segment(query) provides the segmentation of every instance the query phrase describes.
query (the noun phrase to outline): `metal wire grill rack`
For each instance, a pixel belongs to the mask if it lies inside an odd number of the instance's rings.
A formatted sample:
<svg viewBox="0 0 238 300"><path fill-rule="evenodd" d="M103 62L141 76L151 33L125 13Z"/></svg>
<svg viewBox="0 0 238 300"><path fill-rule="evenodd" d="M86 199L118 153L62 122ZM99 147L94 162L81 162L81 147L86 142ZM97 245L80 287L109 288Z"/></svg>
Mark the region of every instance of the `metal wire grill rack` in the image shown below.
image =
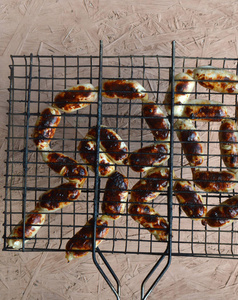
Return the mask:
<svg viewBox="0 0 238 300"><path fill-rule="evenodd" d="M155 55L103 56L101 45L99 56L11 56L9 102L6 172L6 178L4 250L12 250L7 247L6 239L15 225L33 209L41 193L63 182L62 177L58 176L43 162L39 153L36 149L31 137L36 119L44 108L52 104L56 93L79 83L91 83L95 86L99 86L99 94L98 101L73 114L63 114L61 122L51 143L52 148L82 162L77 152L78 143L83 139L89 128L95 125L105 125L116 131L128 146L130 152L154 142L153 136L141 113L142 104L140 100L108 99L101 97L101 79L123 79L136 80L148 91L150 99L161 105L161 109L165 112L163 101L169 84L172 83L172 99L173 93L174 75L201 65L210 65L227 69L237 74L237 60L228 58L175 57L175 43L173 43L172 55L164 56ZM170 233L168 242L157 242L147 230L135 223L128 213L128 203L125 212L119 220L110 223L110 232L98 249L95 248L95 237L94 237L93 260L118 299L120 292L120 283L104 256L116 253L127 254L154 255L161 257L142 284L141 299L146 299L168 267L172 256L189 256L235 258L238 253L238 230L235 222L220 229L214 229L203 226L200 221L194 221L185 216L173 194L172 187L173 179L171 176L168 191L161 193L151 204L170 224ZM81 197L70 206L47 216L47 221L42 227L37 236L24 245L23 251L65 251L65 244L84 224L90 218L101 214L100 205L102 201L106 179L100 178L89 170L89 176L82 190ZM201 137L205 152L205 162L201 168L221 170L225 169L221 159L218 140L219 122L195 122L196 127ZM184 155L172 124L177 119L172 114L170 118L171 126L171 156L167 166L180 178L191 180L191 169ZM214 99L225 104L232 119L236 119L234 109L237 103L237 96L221 94L209 91L196 84L195 90L190 98ZM209 193L201 192L209 209L237 192L234 190L229 193ZM143 175L133 171L127 166L116 166L129 180L129 190ZM144 288L145 284L164 258L168 261L146 294ZM97 251L116 281L116 289L112 284L97 262Z"/></svg>

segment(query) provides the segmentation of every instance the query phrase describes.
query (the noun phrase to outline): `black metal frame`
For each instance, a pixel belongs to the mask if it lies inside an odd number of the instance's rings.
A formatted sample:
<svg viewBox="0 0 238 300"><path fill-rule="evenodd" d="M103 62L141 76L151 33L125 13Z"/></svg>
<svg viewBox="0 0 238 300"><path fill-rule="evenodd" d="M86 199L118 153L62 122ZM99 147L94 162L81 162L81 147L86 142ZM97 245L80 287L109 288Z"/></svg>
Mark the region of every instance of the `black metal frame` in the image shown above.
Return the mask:
<svg viewBox="0 0 238 300"><path fill-rule="evenodd" d="M214 64L237 73L237 60L233 59L186 57L175 56L175 42L172 42L172 55L166 56L104 56L101 42L99 56L18 56L12 56L10 71L9 103L5 193L4 250L12 250L7 247L6 239L12 229L30 210L42 192L56 186L56 182L64 181L43 163L30 137L35 121L41 110L52 103L55 93L82 81L98 85L98 101L87 108L72 115L63 115L54 140L54 150L62 152L76 159L77 145L91 126L98 125L98 134L101 126L108 120L112 121L114 130L119 131L131 151L153 142L153 137L138 110L141 106L141 102L102 99L102 78L120 78L138 80L149 92L149 96L161 105L169 83L172 85L172 102L174 98L174 78L175 74L203 64ZM133 222L126 210L120 221L115 221L110 227L111 236L106 238L100 249L95 247L96 220L94 224L94 244L92 254L93 261L113 292L116 298L120 300L120 282L107 260L106 255L117 253L130 254L144 254L160 256L158 261L143 281L141 287L141 299L146 299L169 267L172 256L183 256L236 258L238 229L234 223L228 227L217 229L204 228L199 222L190 220L182 213L178 203L173 196L173 182L172 171L175 170L182 178L190 168L185 159L173 127L176 118L173 113L173 104L170 118L171 128L171 153L168 165L171 171L170 184L167 192L161 193L160 199L153 202L154 207L160 206L170 225L170 229L168 242L156 242L145 229ZM87 183L82 190L83 198L74 203L70 208L48 216L48 221L37 236L24 246L22 251L65 251L64 244L93 214L95 220L100 213L101 196L104 190L105 180L90 172ZM222 170L224 168L218 150L210 146L217 143L212 136L219 133L217 125L208 123L204 125L196 124L198 132L205 138L203 142L206 148L206 169L215 168ZM234 95L227 100L226 95L204 90L197 85L193 96L213 99L215 94L228 108L231 113L236 106L238 98ZM209 194L202 192L208 207L217 204L235 192L227 194ZM121 171L134 183L143 175L132 173L128 166ZM145 286L152 275L156 277L146 292ZM99 254L107 269L105 272L97 260ZM131 139L132 133L139 132L137 140ZM108 271L114 279L114 285L107 275ZM97 159L99 154L99 134L97 144ZM119 241L124 245L121 249L117 249ZM165 266L160 271L161 262L165 262ZM125 235L118 239L117 232ZM123 104L126 109L120 114ZM107 111L106 107L111 105L112 109ZM219 155L219 162L213 162ZM18 165L23 167L21 173ZM73 143L75 147L69 147Z"/></svg>

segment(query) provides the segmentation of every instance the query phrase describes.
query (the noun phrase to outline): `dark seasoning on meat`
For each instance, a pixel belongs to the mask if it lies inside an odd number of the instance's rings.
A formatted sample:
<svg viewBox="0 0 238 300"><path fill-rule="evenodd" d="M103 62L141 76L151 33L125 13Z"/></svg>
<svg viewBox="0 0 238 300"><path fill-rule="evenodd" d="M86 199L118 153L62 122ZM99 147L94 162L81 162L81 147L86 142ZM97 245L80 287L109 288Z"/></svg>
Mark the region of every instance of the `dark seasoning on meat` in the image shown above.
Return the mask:
<svg viewBox="0 0 238 300"><path fill-rule="evenodd" d="M126 253L166 255L174 254L209 256L219 243L218 256L230 252L235 255L236 222L232 223L238 216L238 201L234 190L237 183L238 140L236 118L232 102L238 92L236 80L236 76L225 74L226 70L216 69L209 67L201 67L198 60L191 66L185 62L182 67L176 63L174 89L174 124L171 132L171 85L168 80L169 71L162 64L158 78L148 78L153 71L153 65L140 76L140 63L137 67L127 65L121 58L120 65L125 69L110 77L104 70L102 85L102 112L100 128L97 127L98 87L92 84L98 84L94 77L73 87L63 90L62 86L71 86L75 79L75 74L64 79L64 84L59 80L53 89L60 92L52 97L52 105L42 110L38 107L40 112L35 126L30 123L33 132L32 140L37 149L37 166L35 181L40 188L27 202L26 210L20 217L24 214L24 222L12 224L10 234L6 240L9 248L18 249L39 249L39 245L44 243L50 248L51 244L59 242L59 250L65 250L67 262L87 255L100 245L96 251L100 255L104 253ZM95 192L94 182L96 176L99 187L98 196ZM96 74L94 61L90 73ZM60 175L61 185L54 186ZM33 202L35 206L33 210L27 210ZM105 59L104 63L108 68L112 68ZM167 248L170 242L174 245L171 249ZM172 201L168 201L168 195L173 196ZM175 140L171 151L171 140ZM173 154L173 167L171 167L171 158ZM43 174L47 166L51 169ZM173 213L173 224L169 217ZM83 82L88 78L86 73ZM35 109L34 101L31 110ZM173 185L169 185L171 177ZM30 186L28 192L34 189ZM13 219L17 221L17 214ZM73 130L77 133L72 135Z"/></svg>
<svg viewBox="0 0 238 300"><path fill-rule="evenodd" d="M99 165L99 171L102 176L111 176L106 186L102 208L106 216L109 211L112 215L111 218L117 219L117 214L122 212L124 204L122 203L120 193L117 184L112 180L116 177L118 181L120 177L113 166L116 163L128 164L135 172L144 172L165 162L169 159L170 152L169 144L163 143L156 143L138 150L128 156L128 149L122 140L113 130L103 127L100 130L100 147L104 155L99 155L100 160ZM168 141L170 132L170 128L169 123L164 114L154 102L149 101L144 88L134 81L122 80L109 80L103 83L103 96L109 98L142 99L143 103L142 109L142 113L152 133L157 141ZM91 98L93 94L93 86L79 85L56 95L53 106L68 113L72 112L88 105L87 100ZM199 170L193 169L193 179L197 186L206 191L226 191L231 189L235 185L230 181L235 181L234 173L225 172L204 172ZM74 160L60 153L54 152L49 152L45 160L50 168L71 181L76 179L83 182L87 175L85 169ZM188 161L193 166L197 166L203 164L203 149L197 132L190 127L179 127L178 135ZM53 115L50 107L42 112L41 116L37 122L33 136L37 148L41 144L49 144L54 135L55 130L59 123L60 117ZM177 197L183 197L184 203L181 204L186 214L192 218L197 218L199 215L204 216L204 207L199 198L196 192L191 193L186 195L186 191L192 192L193 191L189 182L186 187L177 185L176 190L181 193ZM96 147L97 127L92 127L88 132L84 140L80 142L78 149L82 159L91 165L92 168L95 172L96 160L95 162ZM192 72L190 70L185 74L177 75L178 80L175 86L176 104L182 104L185 98L186 102L189 96L187 93L193 89L194 85L192 77ZM215 106L217 110L213 111L214 106L201 105L195 114L192 108L185 105L184 110L181 114L189 115L190 119L197 118L201 118L209 120L216 118L221 117L220 106ZM136 196L136 186L140 186L140 182L136 185L132 193L132 199L139 198L144 195L141 199L142 203L148 197L155 197L147 191L151 189L158 189L163 176L158 181L150 182L149 178L145 178L146 185L141 187L140 194ZM154 218L159 216L151 210L154 210L146 205L140 208L133 204L130 209L131 211L140 210L140 209ZM146 216L146 220L142 218L139 222L142 226L147 227L146 221L150 217ZM188 207L198 204L197 212ZM54 203L49 209L55 209L58 203ZM169 97L170 93L167 93L165 101L169 102ZM109 204L113 202L115 202L111 208ZM110 197L115 198L112 202L110 201ZM162 225L167 222L162 221ZM168 184L164 181L166 187ZM128 185L128 179L126 185Z"/></svg>

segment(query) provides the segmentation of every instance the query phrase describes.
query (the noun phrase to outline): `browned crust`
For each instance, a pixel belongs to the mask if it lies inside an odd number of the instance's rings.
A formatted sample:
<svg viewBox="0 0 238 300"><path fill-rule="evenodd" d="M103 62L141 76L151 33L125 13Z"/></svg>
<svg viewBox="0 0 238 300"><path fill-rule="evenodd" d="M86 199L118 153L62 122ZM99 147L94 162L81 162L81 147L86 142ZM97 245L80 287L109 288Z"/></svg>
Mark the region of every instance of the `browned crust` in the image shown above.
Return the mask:
<svg viewBox="0 0 238 300"><path fill-rule="evenodd" d="M160 109L157 104L152 103L148 103L150 104L144 104L142 108L142 112L146 122L151 130L151 131L154 136L156 140L160 140L163 141L168 139L170 135L170 128L168 124L170 123L166 122L164 114L162 113Z"/></svg>
<svg viewBox="0 0 238 300"><path fill-rule="evenodd" d="M109 129L105 127L101 127L100 130L100 145L109 157L113 159L115 162L119 161L119 162L123 161L122 162L126 160L128 156L128 149L124 142L121 141L123 140L118 139L118 135L111 129ZM95 126L89 130L87 135L95 138L96 140L97 134L97 127Z"/></svg>
<svg viewBox="0 0 238 300"><path fill-rule="evenodd" d="M54 99L54 105L63 110L66 112L70 112L79 109L83 108L86 106L90 104L90 102L88 103L84 103L87 101L91 101L95 98L93 96L93 92L90 88L83 85L78 85L80 86L73 87L66 91L64 91L56 95Z"/></svg>
<svg viewBox="0 0 238 300"><path fill-rule="evenodd" d="M203 190L207 192L225 192L230 190L233 189L236 184L236 178L235 174L232 173L227 171L220 171L222 172L216 171L211 171L193 170L193 179L196 185Z"/></svg>
<svg viewBox="0 0 238 300"><path fill-rule="evenodd" d="M199 74L201 73L195 73L196 78L201 86L202 86L209 89L216 90L220 89L221 90L224 92L230 93L234 93L236 91L236 87L234 82L233 84L232 81L235 79L226 76L217 74L216 78L215 79L211 77L210 77L205 73Z"/></svg>
<svg viewBox="0 0 238 300"><path fill-rule="evenodd" d="M93 226L94 220L92 217L81 229L80 231L79 231L67 242L66 247L66 254L70 254L68 253L72 251L74 252L74 257L81 257L85 255L91 250L92 250L93 244ZM104 220L98 219L96 223L97 226L96 231L96 239L97 245L105 238L108 233L109 229L108 226L108 222Z"/></svg>
<svg viewBox="0 0 238 300"><path fill-rule="evenodd" d="M163 175L162 172L155 172L151 174L146 176L142 179L137 182L132 188L131 197L131 201L134 202L147 202L151 201L157 197L160 192L166 189L169 183L169 176L170 172L169 169L164 169Z"/></svg>
<svg viewBox="0 0 238 300"><path fill-rule="evenodd" d="M223 106L212 105L196 106L191 107L191 105L186 105L184 109L184 115L189 118L194 120L203 121L213 121L220 122L223 118L227 117L227 113L226 109L223 108Z"/></svg>
<svg viewBox="0 0 238 300"><path fill-rule="evenodd" d="M145 92L139 92L136 87L135 89L135 84L136 83L125 80L109 80L103 83L103 91L102 95L109 98L113 98L132 99L130 100L135 99L142 98L146 95Z"/></svg>
<svg viewBox="0 0 238 300"><path fill-rule="evenodd" d="M166 144L154 144L140 149L134 152L129 155L128 160L130 166L134 171L139 172L143 172L146 168L161 164L169 159L169 152L168 145Z"/></svg>
<svg viewBox="0 0 238 300"><path fill-rule="evenodd" d="M220 227L225 225L233 221L238 215L238 196L233 196L219 205L214 207L207 212L206 216L206 220L202 221L203 225L208 225L212 227Z"/></svg>
<svg viewBox="0 0 238 300"><path fill-rule="evenodd" d="M96 144L89 140L83 140L81 141L80 142L78 148L79 153L81 157L86 163L90 165L90 166L93 170L95 173L96 165ZM111 174L111 173L114 169L114 167L110 161L106 156L99 155L99 172L101 175L102 176L107 176Z"/></svg>
<svg viewBox="0 0 238 300"><path fill-rule="evenodd" d="M176 182L173 188L175 195L177 199L180 204L180 206L186 215L190 218L194 219L198 219L204 216L205 216L207 210L203 203L201 195L195 191L193 187L191 182L187 181L176 181Z"/></svg>
<svg viewBox="0 0 238 300"><path fill-rule="evenodd" d="M144 204L131 204L129 208L129 212L132 218L137 222L147 229L149 232L155 236L157 240L162 241L167 241L168 237L169 226L165 219L161 217L158 213L155 212L153 208L148 205Z"/></svg>
<svg viewBox="0 0 238 300"><path fill-rule="evenodd" d="M49 212L54 210L59 209L71 203L79 198L81 192L78 188L78 184L77 183L69 182L70 183L65 183L61 185L42 194L39 199L39 203L38 203L37 207L47 209Z"/></svg>
<svg viewBox="0 0 238 300"><path fill-rule="evenodd" d="M87 177L87 170L82 166L78 164L78 162L71 158L67 156L62 154L63 153L51 152L53 153L49 153L47 157L48 161L47 163L49 167L57 173L63 176L67 179L73 181L75 180L82 184L84 183Z"/></svg>
<svg viewBox="0 0 238 300"><path fill-rule="evenodd" d="M193 71L189 69L186 71L186 75L187 74L193 78Z"/></svg>
<svg viewBox="0 0 238 300"><path fill-rule="evenodd" d="M45 214L38 213L37 210L34 210L26 216L25 229L25 238L30 238L34 235L37 230L36 226L38 225L40 226L45 220ZM14 238L14 237L23 239L23 221L21 221L21 223L15 227L12 233L9 238Z"/></svg>
<svg viewBox="0 0 238 300"><path fill-rule="evenodd" d="M111 174L107 181L105 189L104 194L102 205L102 213L106 215L108 215L113 219L117 219L119 218L121 213L123 213L125 207L125 203L128 195L128 179L116 170L115 172Z"/></svg>
<svg viewBox="0 0 238 300"><path fill-rule="evenodd" d="M49 144L51 140L54 136L56 129L57 128L59 124L61 119L60 112L59 113L58 111L59 115L53 115L50 108L45 108L41 113L40 117L37 119L33 134L33 136L32 134L34 144L38 147L41 143L45 142Z"/></svg>
<svg viewBox="0 0 238 300"><path fill-rule="evenodd" d="M178 137L182 145L183 150L187 160L193 166L197 166L202 164L204 160L203 156L203 149L202 145L199 141L198 133L194 130L182 130L178 132L177 133Z"/></svg>
<svg viewBox="0 0 238 300"><path fill-rule="evenodd" d="M177 104L181 104L180 100L181 96L183 96L187 94L190 89L190 86L192 81L190 80L189 79L189 75L184 74L178 81L175 81L174 87L174 91L175 95L174 96L174 103ZM171 86L170 86L165 96L164 103L165 104L167 105L167 109L171 110L171 94L172 96L171 90ZM175 76L180 77L180 73Z"/></svg>
<svg viewBox="0 0 238 300"><path fill-rule="evenodd" d="M238 147L237 132L237 128L236 123L232 120L224 120L221 125L220 127L219 134L220 147L222 158L224 162L225 165L229 168L233 168L238 167Z"/></svg>

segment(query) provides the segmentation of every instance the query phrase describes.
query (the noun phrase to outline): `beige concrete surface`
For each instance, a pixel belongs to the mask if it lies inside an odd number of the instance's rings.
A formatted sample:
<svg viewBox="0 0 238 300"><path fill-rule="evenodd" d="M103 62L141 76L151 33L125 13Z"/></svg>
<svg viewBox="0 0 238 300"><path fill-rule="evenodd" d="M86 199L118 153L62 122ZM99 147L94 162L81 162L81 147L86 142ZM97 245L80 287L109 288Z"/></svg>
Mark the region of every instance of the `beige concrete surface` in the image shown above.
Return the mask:
<svg viewBox="0 0 238 300"><path fill-rule="evenodd" d="M4 164L7 130L6 126L7 122L9 74L10 55L36 54L43 55L77 55L98 54L99 40L103 40L105 55L126 55L148 54L171 55L171 41L176 40L177 46L176 54L183 56L230 57L238 58L238 1L204 0L173 0L169 1L155 0L108 1L102 0L21 0L0 0L0 7L0 100L1 115L0 122L1 187L0 191L2 212L4 208L4 201L5 168ZM0 252L0 299L9 300L17 299L42 300L85 300L113 300L114 296L106 283L95 267L90 255L67 264L63 252L25 253L23 252ZM196 299L220 300L227 299L234 300L238 298L238 274L237 259L228 260L222 259L173 257L172 264L148 299L153 300L157 299L166 300ZM106 256L121 281L121 299L140 300L140 283L158 259L154 256L110 254ZM3 227L0 227L0 236L3 236ZM4 217L2 213L0 219L2 225ZM1 238L1 249L3 243Z"/></svg>

